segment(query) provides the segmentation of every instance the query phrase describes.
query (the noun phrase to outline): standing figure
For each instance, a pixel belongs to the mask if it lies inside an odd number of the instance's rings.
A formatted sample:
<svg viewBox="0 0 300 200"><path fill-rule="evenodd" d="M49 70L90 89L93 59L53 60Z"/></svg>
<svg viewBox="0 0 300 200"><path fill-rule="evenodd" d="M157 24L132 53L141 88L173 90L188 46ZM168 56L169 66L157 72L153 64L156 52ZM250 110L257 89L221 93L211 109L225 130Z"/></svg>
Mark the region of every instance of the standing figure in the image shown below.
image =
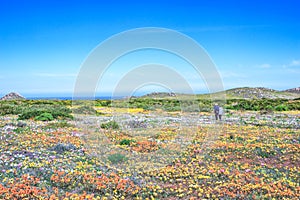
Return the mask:
<svg viewBox="0 0 300 200"><path fill-rule="evenodd" d="M213 108L214 110L214 112L216 120L218 120L219 114L219 107L217 103L216 103Z"/></svg>
<svg viewBox="0 0 300 200"><path fill-rule="evenodd" d="M222 120L222 116L224 113L223 107L220 106L219 109L219 120Z"/></svg>

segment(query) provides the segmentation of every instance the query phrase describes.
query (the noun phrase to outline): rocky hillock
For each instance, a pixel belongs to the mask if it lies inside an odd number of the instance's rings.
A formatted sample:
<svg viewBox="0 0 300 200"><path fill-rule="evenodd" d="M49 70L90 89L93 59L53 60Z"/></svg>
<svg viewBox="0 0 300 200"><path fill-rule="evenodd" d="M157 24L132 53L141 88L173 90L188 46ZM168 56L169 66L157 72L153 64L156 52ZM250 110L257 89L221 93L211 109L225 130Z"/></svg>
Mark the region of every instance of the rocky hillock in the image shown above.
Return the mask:
<svg viewBox="0 0 300 200"><path fill-rule="evenodd" d="M242 87L244 88L239 88L231 89L226 91L226 96L228 97L232 97L246 99L260 99L264 98L273 99L279 98L290 99L298 98L300 96L297 94L293 93L289 91L279 91L271 89L260 87L256 87L252 88L248 87Z"/></svg>
<svg viewBox="0 0 300 200"><path fill-rule="evenodd" d="M23 100L26 98L21 95L17 93L13 92L12 92L8 94L7 94L1 98L0 99L1 100Z"/></svg>
<svg viewBox="0 0 300 200"><path fill-rule="evenodd" d="M296 87L296 88L289 89L284 91L285 92L295 93L300 94L300 87Z"/></svg>

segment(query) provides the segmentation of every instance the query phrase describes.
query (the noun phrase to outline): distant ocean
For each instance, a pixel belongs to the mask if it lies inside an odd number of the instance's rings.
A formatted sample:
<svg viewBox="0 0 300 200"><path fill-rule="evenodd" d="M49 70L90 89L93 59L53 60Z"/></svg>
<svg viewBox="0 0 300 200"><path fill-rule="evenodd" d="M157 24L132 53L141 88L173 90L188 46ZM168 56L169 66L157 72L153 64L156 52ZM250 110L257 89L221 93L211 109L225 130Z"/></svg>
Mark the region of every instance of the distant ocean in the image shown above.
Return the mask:
<svg viewBox="0 0 300 200"><path fill-rule="evenodd" d="M73 100L73 98L69 96L64 96L66 97L26 97L26 99L31 100ZM105 96L96 96L95 98L87 97L83 97L79 99L84 100L94 100L92 99L101 100L110 100L123 99L127 97L123 96L115 97Z"/></svg>

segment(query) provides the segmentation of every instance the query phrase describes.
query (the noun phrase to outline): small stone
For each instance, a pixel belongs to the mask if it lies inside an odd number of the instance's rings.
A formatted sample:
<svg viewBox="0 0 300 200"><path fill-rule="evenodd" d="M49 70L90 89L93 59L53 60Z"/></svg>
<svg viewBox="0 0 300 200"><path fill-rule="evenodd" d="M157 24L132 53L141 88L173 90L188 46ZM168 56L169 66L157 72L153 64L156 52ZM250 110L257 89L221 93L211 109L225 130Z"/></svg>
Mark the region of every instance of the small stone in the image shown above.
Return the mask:
<svg viewBox="0 0 300 200"><path fill-rule="evenodd" d="M21 127L26 127L28 125L24 122L20 121L17 123L17 127L23 128Z"/></svg>

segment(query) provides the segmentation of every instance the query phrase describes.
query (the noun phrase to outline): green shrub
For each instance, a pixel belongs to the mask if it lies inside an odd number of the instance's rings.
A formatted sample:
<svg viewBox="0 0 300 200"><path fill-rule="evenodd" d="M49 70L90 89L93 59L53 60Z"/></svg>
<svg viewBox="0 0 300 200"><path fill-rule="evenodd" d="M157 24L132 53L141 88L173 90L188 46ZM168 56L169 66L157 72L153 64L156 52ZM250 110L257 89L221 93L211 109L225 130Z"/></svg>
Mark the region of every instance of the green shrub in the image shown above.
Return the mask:
<svg viewBox="0 0 300 200"><path fill-rule="evenodd" d="M44 113L50 113L54 119L65 119L69 118L71 119L74 117L71 115L71 111L70 109L60 105L33 105L29 107L20 114L18 119L20 120L33 119L40 115Z"/></svg>
<svg viewBox="0 0 300 200"><path fill-rule="evenodd" d="M108 156L108 160L113 164L114 164L127 161L128 159L125 155L118 153L114 154Z"/></svg>
<svg viewBox="0 0 300 200"><path fill-rule="evenodd" d="M275 110L274 109L273 106L269 105L268 104L264 110L271 111Z"/></svg>
<svg viewBox="0 0 300 200"><path fill-rule="evenodd" d="M268 158L272 156L274 156L275 152L273 150L269 151L271 150L268 151L259 147L256 147L254 150L255 154L263 158Z"/></svg>
<svg viewBox="0 0 300 200"><path fill-rule="evenodd" d="M85 105L83 106L82 106L78 108L73 109L73 112L77 114L96 114L96 110L91 106Z"/></svg>
<svg viewBox="0 0 300 200"><path fill-rule="evenodd" d="M161 108L163 109L163 110L168 112L172 112L181 111L181 107L179 106L174 106L168 105Z"/></svg>
<svg viewBox="0 0 300 200"><path fill-rule="evenodd" d="M50 121L54 120L54 119L51 113L46 113L48 112L44 113L43 113L38 116L37 115L34 119L38 121Z"/></svg>
<svg viewBox="0 0 300 200"><path fill-rule="evenodd" d="M111 122L104 123L100 125L101 128L106 129L119 129L119 126L117 122L115 121L109 121Z"/></svg>
<svg viewBox="0 0 300 200"><path fill-rule="evenodd" d="M282 104L275 107L276 112L277 111L288 111L289 110L287 105L284 105Z"/></svg>
<svg viewBox="0 0 300 200"><path fill-rule="evenodd" d="M152 106L145 105L141 107L145 110L152 111L156 109Z"/></svg>
<svg viewBox="0 0 300 200"><path fill-rule="evenodd" d="M5 116L3 115L13 114L11 115L16 115L20 114L24 110L25 106L24 107L22 102L10 101L4 101L0 103L0 115Z"/></svg>
<svg viewBox="0 0 300 200"><path fill-rule="evenodd" d="M121 145L125 145L129 146L131 144L135 142L135 140L129 139L125 139L121 140L119 144Z"/></svg>
<svg viewBox="0 0 300 200"><path fill-rule="evenodd" d="M110 100L97 100L95 104L95 106L100 106L107 107L111 106L111 102L113 101Z"/></svg>

